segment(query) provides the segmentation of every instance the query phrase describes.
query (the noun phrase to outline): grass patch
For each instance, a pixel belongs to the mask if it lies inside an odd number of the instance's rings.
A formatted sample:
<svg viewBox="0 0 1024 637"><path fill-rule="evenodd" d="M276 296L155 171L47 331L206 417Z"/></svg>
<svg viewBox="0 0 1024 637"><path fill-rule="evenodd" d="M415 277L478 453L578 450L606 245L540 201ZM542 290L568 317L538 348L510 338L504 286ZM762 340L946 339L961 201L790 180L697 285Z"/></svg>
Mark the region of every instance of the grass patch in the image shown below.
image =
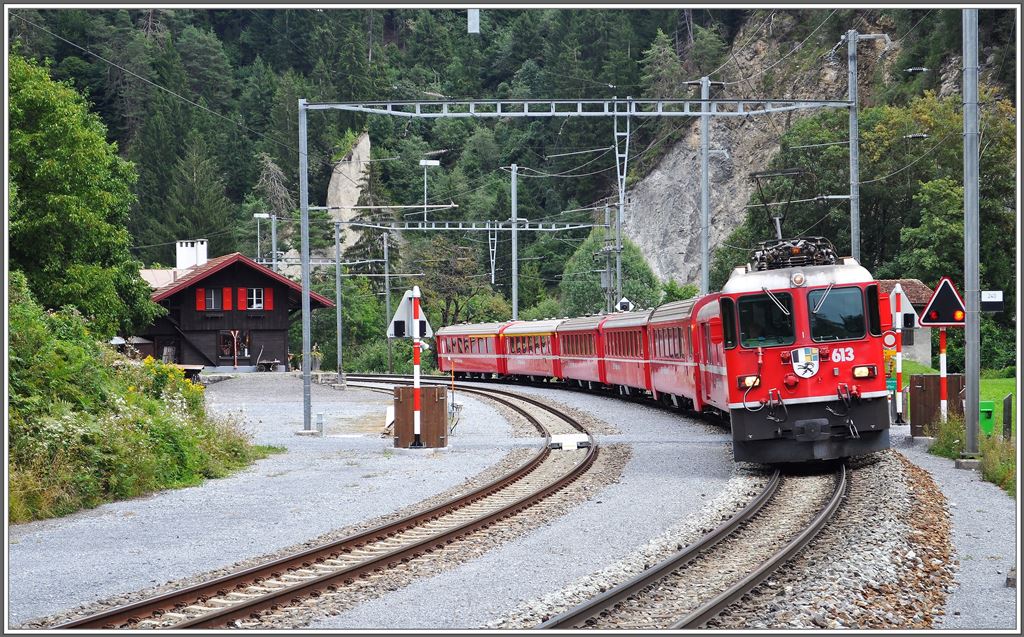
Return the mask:
<svg viewBox="0 0 1024 637"><path fill-rule="evenodd" d="M1005 440L999 435L989 436L982 434L979 441L981 472L984 479L997 485L1006 491L1010 497L1016 497L1016 449L1014 440ZM927 429L927 433L936 439L928 450L931 454L952 459L959 459L965 447L965 427L964 420L960 418L952 418Z"/></svg>
<svg viewBox="0 0 1024 637"><path fill-rule="evenodd" d="M90 334L88 321L73 310L45 311L32 299L21 273L13 272L10 279L9 332L8 512L11 523L64 515L111 501L134 497L162 489L192 486L206 479L225 476L281 448L253 445L233 420L210 417L206 412L204 388L187 380L180 369L148 358L144 363L127 359L99 342Z"/></svg>
<svg viewBox="0 0 1024 637"><path fill-rule="evenodd" d="M1007 394L1012 394L1012 435L1016 437L1016 421L1017 417L1016 390L1016 378L982 378L980 382L979 393L981 401L991 401L995 402L994 419L994 433L1001 434L1003 425L1003 400Z"/></svg>

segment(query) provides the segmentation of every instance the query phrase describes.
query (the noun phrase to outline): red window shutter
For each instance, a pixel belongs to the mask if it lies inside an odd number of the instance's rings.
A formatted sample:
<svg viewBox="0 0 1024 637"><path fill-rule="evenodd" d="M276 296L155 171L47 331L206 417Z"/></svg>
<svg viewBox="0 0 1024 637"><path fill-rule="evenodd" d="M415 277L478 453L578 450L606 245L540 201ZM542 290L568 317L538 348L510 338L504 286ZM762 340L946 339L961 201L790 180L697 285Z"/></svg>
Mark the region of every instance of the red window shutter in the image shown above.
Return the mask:
<svg viewBox="0 0 1024 637"><path fill-rule="evenodd" d="M222 293L222 305L224 311L232 310L232 293L230 288L223 288Z"/></svg>
<svg viewBox="0 0 1024 637"><path fill-rule="evenodd" d="M238 302L238 310L247 310L247 292L246 288L237 288Z"/></svg>
<svg viewBox="0 0 1024 637"><path fill-rule="evenodd" d="M195 309L198 311L205 311L206 308L205 303L205 288L196 288L196 298Z"/></svg>
<svg viewBox="0 0 1024 637"><path fill-rule="evenodd" d="M268 311L273 310L273 288L269 287L264 289L264 310Z"/></svg>

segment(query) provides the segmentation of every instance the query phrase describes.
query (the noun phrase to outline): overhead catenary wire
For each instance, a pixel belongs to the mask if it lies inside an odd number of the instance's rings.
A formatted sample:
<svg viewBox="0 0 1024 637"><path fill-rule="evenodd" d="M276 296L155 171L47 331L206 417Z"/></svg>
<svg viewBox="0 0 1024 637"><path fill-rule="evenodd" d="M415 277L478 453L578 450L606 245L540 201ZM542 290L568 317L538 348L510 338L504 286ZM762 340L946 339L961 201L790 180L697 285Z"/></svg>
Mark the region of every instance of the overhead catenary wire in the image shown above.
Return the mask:
<svg viewBox="0 0 1024 637"><path fill-rule="evenodd" d="M863 185L883 181L908 169L929 155L957 131L951 131L938 140L938 141L922 154L906 165L884 176L869 180L861 181L858 184Z"/></svg>
<svg viewBox="0 0 1024 637"><path fill-rule="evenodd" d="M929 9L911 28L894 41L894 44L899 43L918 27L924 20L926 18L935 10L933 9Z"/></svg>
<svg viewBox="0 0 1024 637"><path fill-rule="evenodd" d="M837 13L838 9L834 9L814 30L782 57L772 64L747 77L729 82L725 82L726 85L733 85L750 80L766 73L802 48L803 44L807 42L831 17Z"/></svg>

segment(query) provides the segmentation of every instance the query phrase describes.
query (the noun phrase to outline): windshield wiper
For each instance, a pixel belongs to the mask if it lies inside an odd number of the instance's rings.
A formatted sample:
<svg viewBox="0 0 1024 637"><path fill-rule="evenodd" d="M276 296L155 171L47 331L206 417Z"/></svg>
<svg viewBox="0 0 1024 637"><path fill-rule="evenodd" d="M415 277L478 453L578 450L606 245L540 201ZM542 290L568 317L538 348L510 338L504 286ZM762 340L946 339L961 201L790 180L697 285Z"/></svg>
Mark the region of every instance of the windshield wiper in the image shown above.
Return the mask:
<svg viewBox="0 0 1024 637"><path fill-rule="evenodd" d="M762 289L769 297L774 303L786 316L790 316L790 312L786 309L776 296L764 286L762 286Z"/></svg>
<svg viewBox="0 0 1024 637"><path fill-rule="evenodd" d="M826 289L823 295L812 311L812 314L817 314L824 302L833 286L833 283L830 283Z"/></svg>

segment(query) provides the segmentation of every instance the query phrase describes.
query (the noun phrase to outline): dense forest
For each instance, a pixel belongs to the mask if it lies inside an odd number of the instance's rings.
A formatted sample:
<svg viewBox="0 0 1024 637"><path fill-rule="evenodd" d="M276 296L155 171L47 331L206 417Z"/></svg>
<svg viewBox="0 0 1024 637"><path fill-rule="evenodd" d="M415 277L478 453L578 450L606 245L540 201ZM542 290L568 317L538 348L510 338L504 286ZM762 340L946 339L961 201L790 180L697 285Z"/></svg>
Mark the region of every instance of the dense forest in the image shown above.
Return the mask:
<svg viewBox="0 0 1024 637"><path fill-rule="evenodd" d="M736 71L727 63L742 25L770 21L772 10L483 10L480 34L468 34L463 10L202 10L198 9L98 10L17 10L11 13L12 67L30 79L37 68L84 97L97 119L85 127L110 142L99 156L81 155L82 169L97 170L111 185L103 219L81 214L84 229L58 219L59 202L39 191L47 176L22 168L44 156L31 145L49 133L37 119L29 89L12 106L12 129L24 128L23 152L12 152L11 267L25 271L33 294L46 306L77 305L87 316L102 318L102 333L123 333L153 318L130 271L142 265L171 264L176 239L207 237L213 254L256 251L254 212L273 212L282 218L282 249L297 245L298 158L297 101L412 100L454 98L585 98L689 95L685 82L709 73L723 78ZM506 220L510 215L510 163L520 165L519 215L532 221L600 221L615 181L610 120L411 120L318 110L309 120L310 203L322 204L332 172L363 130L370 134L373 161L361 189L363 204L419 204L424 196L420 158L439 158L442 167L427 174L430 203L458 203L457 209L432 213L433 219ZM932 285L939 274L963 272L957 219L961 161L957 96L938 99L940 73L877 77L862 119L862 179L885 177L863 191L865 261L880 277L915 276ZM983 285L1005 289L1014 303L1015 104L1016 50L1009 12L981 11L981 40L990 80L983 116ZM506 319L509 315L510 253L506 236L498 246L495 284L491 284L486 236L405 233L393 251L398 272L423 273L423 278L396 282L396 289L420 283L433 321ZM604 305L593 254L603 238L584 229L569 235L522 233L520 305L526 318L596 311ZM801 28L787 36L825 53L851 25L882 21L905 40L895 66L941 67L960 51L960 11L922 10L853 11L796 10ZM774 183L768 197L795 192L798 198L839 190L847 175L841 146L809 151L792 147L844 139L842 112L802 119L786 133L775 167L812 166L818 183ZM345 279L346 367L380 370L385 358L381 335L384 321L379 279ZM687 282L657 281L638 250L627 245L626 280L631 297L645 305L694 293ZM636 126L629 182L635 184L684 133L651 122ZM849 247L843 210L796 204L787 213L787 229L812 230ZM771 234L764 212L755 208L716 256L716 281L746 254L735 251ZM992 345L985 366L1006 367L1015 317L1008 312L985 321ZM929 133L927 158L903 170L904 134ZM328 364L334 360L333 317L321 312L313 327ZM348 258L380 257L379 234L365 233ZM314 247L332 244L331 225L325 215L314 215ZM113 312L84 300L95 290L124 301ZM333 268L314 274L315 288L333 295ZM65 247L44 264L36 248L47 240ZM114 237L93 244L92 235Z"/></svg>

